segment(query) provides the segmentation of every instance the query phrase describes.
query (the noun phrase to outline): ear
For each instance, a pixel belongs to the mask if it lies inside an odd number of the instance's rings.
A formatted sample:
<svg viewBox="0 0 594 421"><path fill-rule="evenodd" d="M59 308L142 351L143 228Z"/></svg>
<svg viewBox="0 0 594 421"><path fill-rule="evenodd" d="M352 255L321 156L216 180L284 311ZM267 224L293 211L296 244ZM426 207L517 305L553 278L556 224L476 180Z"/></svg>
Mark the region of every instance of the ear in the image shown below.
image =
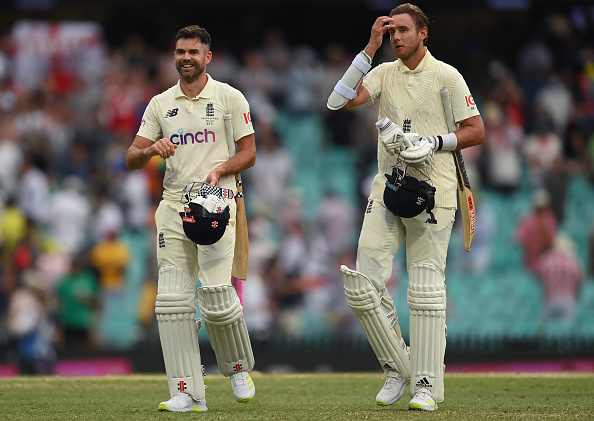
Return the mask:
<svg viewBox="0 0 594 421"><path fill-rule="evenodd" d="M210 51L209 50L206 54L206 64L210 63L212 59L212 52Z"/></svg>
<svg viewBox="0 0 594 421"><path fill-rule="evenodd" d="M419 30L419 36L421 40L425 40L427 38L428 32L428 28L426 27L424 27Z"/></svg>

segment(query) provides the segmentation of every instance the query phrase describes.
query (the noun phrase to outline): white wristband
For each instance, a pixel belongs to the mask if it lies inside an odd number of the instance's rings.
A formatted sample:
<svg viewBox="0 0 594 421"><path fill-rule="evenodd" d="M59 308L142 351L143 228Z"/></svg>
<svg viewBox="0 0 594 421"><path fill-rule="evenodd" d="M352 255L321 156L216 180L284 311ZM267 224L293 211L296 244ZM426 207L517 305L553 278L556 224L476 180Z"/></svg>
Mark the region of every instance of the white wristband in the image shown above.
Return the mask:
<svg viewBox="0 0 594 421"><path fill-rule="evenodd" d="M443 135L434 136L434 143L435 141L434 150L455 150L457 146L457 138L454 132Z"/></svg>

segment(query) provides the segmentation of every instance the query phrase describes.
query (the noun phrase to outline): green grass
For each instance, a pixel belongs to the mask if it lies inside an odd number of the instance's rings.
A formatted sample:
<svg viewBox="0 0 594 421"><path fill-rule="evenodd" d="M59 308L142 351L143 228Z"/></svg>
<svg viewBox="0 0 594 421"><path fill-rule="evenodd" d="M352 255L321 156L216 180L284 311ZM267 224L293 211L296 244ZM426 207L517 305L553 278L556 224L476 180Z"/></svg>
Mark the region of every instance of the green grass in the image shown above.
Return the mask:
<svg viewBox="0 0 594 421"><path fill-rule="evenodd" d="M400 401L389 407L381 407L375 404L375 396L383 384L380 373L291 374L283 375L252 373L257 388L256 399L246 404L237 404L232 397L229 380L221 376L208 375L205 379L209 412L185 414L157 412L158 402L168 399L165 375L144 375L64 378L60 377L17 377L0 379L0 419L13 420L162 420L196 418L208 420L404 420L466 420L481 421L485 419L530 420L558 420L594 418L590 404L594 394L594 374L555 373L551 374L446 374L446 399L435 413L411 412L407 411L408 389Z"/></svg>

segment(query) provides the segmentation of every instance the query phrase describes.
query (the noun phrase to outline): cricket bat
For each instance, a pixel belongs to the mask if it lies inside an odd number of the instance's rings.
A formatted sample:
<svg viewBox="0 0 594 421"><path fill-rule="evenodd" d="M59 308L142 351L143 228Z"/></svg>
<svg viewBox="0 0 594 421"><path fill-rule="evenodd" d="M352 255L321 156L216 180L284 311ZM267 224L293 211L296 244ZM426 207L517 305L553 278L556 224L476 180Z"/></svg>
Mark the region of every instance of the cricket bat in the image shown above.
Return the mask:
<svg viewBox="0 0 594 421"><path fill-rule="evenodd" d="M458 186L458 191L459 203L463 225L464 245L466 253L470 251L475 230L476 222L476 214L473 197L468 177L461 152L460 150L454 150L453 156L456 167ZM444 86L440 91L441 96L448 128L453 133L456 129L454 118L449 95L449 90Z"/></svg>
<svg viewBox="0 0 594 421"><path fill-rule="evenodd" d="M232 276L238 279L246 280L247 275L249 252L249 242L247 222L241 177L241 173L236 173L235 176L237 188L237 193L235 197L237 210L236 217L236 237L234 255L232 270ZM236 147L233 133L232 114L225 114L224 119L227 141L229 149L230 157L234 156L236 152Z"/></svg>

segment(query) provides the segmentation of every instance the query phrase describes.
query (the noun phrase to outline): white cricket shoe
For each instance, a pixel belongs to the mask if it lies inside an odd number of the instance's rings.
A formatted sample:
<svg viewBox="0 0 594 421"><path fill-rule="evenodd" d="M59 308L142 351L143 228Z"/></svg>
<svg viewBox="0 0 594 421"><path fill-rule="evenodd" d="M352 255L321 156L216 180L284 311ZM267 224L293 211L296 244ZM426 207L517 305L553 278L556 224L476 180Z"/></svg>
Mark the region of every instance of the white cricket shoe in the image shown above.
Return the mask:
<svg viewBox="0 0 594 421"><path fill-rule="evenodd" d="M244 403L250 401L255 395L255 386L251 377L248 372L240 372L231 375L230 377L232 388L233 394L237 402Z"/></svg>
<svg viewBox="0 0 594 421"><path fill-rule="evenodd" d="M402 377L397 373L393 371L388 371L386 374L386 380L384 385L376 397L376 404L383 406L391 405L400 399L403 394L405 389L408 382L402 379Z"/></svg>
<svg viewBox="0 0 594 421"><path fill-rule="evenodd" d="M164 402L159 403L158 411L185 412L190 412L194 411L199 412L208 412L205 399L198 401L186 393L181 392L177 394L169 400Z"/></svg>
<svg viewBox="0 0 594 421"><path fill-rule="evenodd" d="M438 408L437 404L435 400L431 394L424 392L415 392L412 399L409 403L409 410L414 410L433 411Z"/></svg>

